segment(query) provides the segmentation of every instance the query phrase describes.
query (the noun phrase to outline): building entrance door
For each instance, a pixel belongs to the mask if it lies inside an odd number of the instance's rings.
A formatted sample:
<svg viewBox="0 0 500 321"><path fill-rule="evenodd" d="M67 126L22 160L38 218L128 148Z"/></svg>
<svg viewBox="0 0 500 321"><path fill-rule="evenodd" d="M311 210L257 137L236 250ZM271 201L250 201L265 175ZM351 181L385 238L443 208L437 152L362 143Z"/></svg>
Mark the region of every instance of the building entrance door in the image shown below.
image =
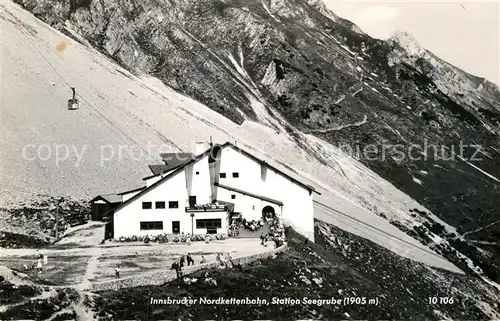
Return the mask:
<svg viewBox="0 0 500 321"><path fill-rule="evenodd" d="M172 230L173 234L179 234L180 232L180 221L172 221Z"/></svg>

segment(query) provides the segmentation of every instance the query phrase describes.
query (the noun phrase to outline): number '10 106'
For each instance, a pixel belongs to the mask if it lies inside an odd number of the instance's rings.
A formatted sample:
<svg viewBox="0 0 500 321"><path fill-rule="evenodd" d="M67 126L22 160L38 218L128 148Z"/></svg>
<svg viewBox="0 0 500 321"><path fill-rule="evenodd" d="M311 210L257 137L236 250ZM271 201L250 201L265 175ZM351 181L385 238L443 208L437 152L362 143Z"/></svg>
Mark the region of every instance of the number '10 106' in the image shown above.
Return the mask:
<svg viewBox="0 0 500 321"><path fill-rule="evenodd" d="M429 297L428 299L428 303L431 304L453 304L454 302L453 298L449 297Z"/></svg>

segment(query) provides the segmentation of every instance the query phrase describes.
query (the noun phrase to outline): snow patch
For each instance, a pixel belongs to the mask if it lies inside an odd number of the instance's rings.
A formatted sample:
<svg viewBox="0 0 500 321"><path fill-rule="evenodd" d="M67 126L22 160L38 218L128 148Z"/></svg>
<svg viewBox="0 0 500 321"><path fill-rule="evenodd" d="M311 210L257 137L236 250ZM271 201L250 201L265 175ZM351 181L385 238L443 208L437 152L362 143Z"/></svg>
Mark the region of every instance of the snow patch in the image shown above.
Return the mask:
<svg viewBox="0 0 500 321"><path fill-rule="evenodd" d="M500 180L496 177L478 167L467 161L462 157L458 155L455 154L456 156L470 166L482 173L486 176L498 182L500 182Z"/></svg>
<svg viewBox="0 0 500 321"><path fill-rule="evenodd" d="M413 181L418 184L421 185L423 185L423 182L419 179L415 177L412 176Z"/></svg>
<svg viewBox="0 0 500 321"><path fill-rule="evenodd" d="M353 56L357 55L356 54L356 53L350 50L347 46L343 45L340 46L340 47L347 51L349 53Z"/></svg>
<svg viewBox="0 0 500 321"><path fill-rule="evenodd" d="M244 77L247 78L247 75L245 70L240 66L232 55L228 54L227 56L228 58L231 62L239 74Z"/></svg>
<svg viewBox="0 0 500 321"><path fill-rule="evenodd" d="M268 6L266 5L265 0L261 0L262 5L266 11L275 21L280 22L280 21L277 17L273 15Z"/></svg>

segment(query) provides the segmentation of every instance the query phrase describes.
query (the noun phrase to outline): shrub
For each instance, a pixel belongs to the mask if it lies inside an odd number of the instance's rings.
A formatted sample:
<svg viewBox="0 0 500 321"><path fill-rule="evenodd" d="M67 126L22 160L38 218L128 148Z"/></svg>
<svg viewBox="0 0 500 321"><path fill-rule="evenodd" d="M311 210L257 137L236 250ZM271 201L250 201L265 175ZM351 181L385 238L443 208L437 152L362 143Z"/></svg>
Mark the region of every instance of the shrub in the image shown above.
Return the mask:
<svg viewBox="0 0 500 321"><path fill-rule="evenodd" d="M178 243L179 242L179 238L178 237L174 237L173 240L174 243Z"/></svg>
<svg viewBox="0 0 500 321"><path fill-rule="evenodd" d="M146 244L150 242L150 238L147 236L145 237L144 238L144 243L146 243Z"/></svg>

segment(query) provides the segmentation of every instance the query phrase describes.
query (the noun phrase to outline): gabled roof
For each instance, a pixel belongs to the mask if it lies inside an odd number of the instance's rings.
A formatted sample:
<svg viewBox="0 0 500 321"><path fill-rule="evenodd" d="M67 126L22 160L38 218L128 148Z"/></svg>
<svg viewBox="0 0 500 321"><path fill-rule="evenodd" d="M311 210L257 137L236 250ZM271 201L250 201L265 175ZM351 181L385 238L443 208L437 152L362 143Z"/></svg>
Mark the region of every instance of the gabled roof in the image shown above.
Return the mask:
<svg viewBox="0 0 500 321"><path fill-rule="evenodd" d="M154 174L143 178L143 180L147 180L167 173L179 168L179 167L183 167L183 166L185 163L181 164L176 164L176 166L162 165L149 165L150 169L153 173ZM154 166L162 166L162 168L160 169L156 168L152 169L151 167ZM155 175L154 171L158 171L157 172Z"/></svg>
<svg viewBox="0 0 500 321"><path fill-rule="evenodd" d="M164 160L165 164L157 165L148 165L153 175L143 178L143 180L149 179L160 175L166 173L183 165L192 160L195 156L191 153L163 153L159 156Z"/></svg>
<svg viewBox="0 0 500 321"><path fill-rule="evenodd" d="M116 203L120 203L122 202L122 198L120 195L116 194L103 194L97 196L89 202L92 203L100 199L101 200L105 201L107 203L112 204Z"/></svg>
<svg viewBox="0 0 500 321"><path fill-rule="evenodd" d="M218 148L222 149L229 147L241 152L248 157L259 163L264 164L269 168L274 171L278 172L284 176L300 185L306 189L310 192L320 193L316 191L313 187L303 183L289 175L274 167L250 153L236 146L229 142L227 142L221 145L219 144L215 144L210 148L201 154L195 156L189 153L178 153L175 155L184 155L184 157L188 157L188 155L191 155L188 161L180 165L164 177L159 180L150 186L144 189L140 192L118 206L115 210L115 213L129 204L145 194L149 191L157 187L170 178L174 176L180 172L188 165L194 163L203 158L212 154L213 149ZM163 159L165 155L167 158L173 153L167 153L160 155ZM269 201L273 203L279 201L268 198ZM151 176L150 178L155 176Z"/></svg>
<svg viewBox="0 0 500 321"><path fill-rule="evenodd" d="M196 156L191 156L190 160L183 164L179 166L164 177L145 189L140 192L121 204L115 209L115 213L121 209L134 201L151 190L157 187L170 178L174 176L180 172L188 165L196 162L204 157L209 155L213 149L211 148L201 154ZM219 145L213 145L216 146L221 146ZM151 176L150 178L155 176Z"/></svg>
<svg viewBox="0 0 500 321"><path fill-rule="evenodd" d="M185 163L193 159L194 155L191 153L161 153L160 156L166 164L169 164L177 162Z"/></svg>
<svg viewBox="0 0 500 321"><path fill-rule="evenodd" d="M281 206L283 206L283 202L267 197L259 195L249 192L236 188L225 185L218 183L215 182L214 185L230 191L232 191L245 195L275 204Z"/></svg>
<svg viewBox="0 0 500 321"><path fill-rule="evenodd" d="M149 167L153 175L158 175L166 172L169 170L170 166L166 165L149 165Z"/></svg>
<svg viewBox="0 0 500 321"><path fill-rule="evenodd" d="M116 194L119 195L124 195L139 191L140 191L146 188L146 186L144 186L134 189L118 193Z"/></svg>
<svg viewBox="0 0 500 321"><path fill-rule="evenodd" d="M308 185L289 175L280 170L266 162L267 161L262 160L254 155L254 154L247 151L238 146L236 146L229 142L224 143L226 144L221 145L222 148L230 146L232 148L238 151L257 162L265 165L272 170L278 172L284 176L300 185L305 188L311 192L314 192L321 195L320 193L315 190L312 186Z"/></svg>

